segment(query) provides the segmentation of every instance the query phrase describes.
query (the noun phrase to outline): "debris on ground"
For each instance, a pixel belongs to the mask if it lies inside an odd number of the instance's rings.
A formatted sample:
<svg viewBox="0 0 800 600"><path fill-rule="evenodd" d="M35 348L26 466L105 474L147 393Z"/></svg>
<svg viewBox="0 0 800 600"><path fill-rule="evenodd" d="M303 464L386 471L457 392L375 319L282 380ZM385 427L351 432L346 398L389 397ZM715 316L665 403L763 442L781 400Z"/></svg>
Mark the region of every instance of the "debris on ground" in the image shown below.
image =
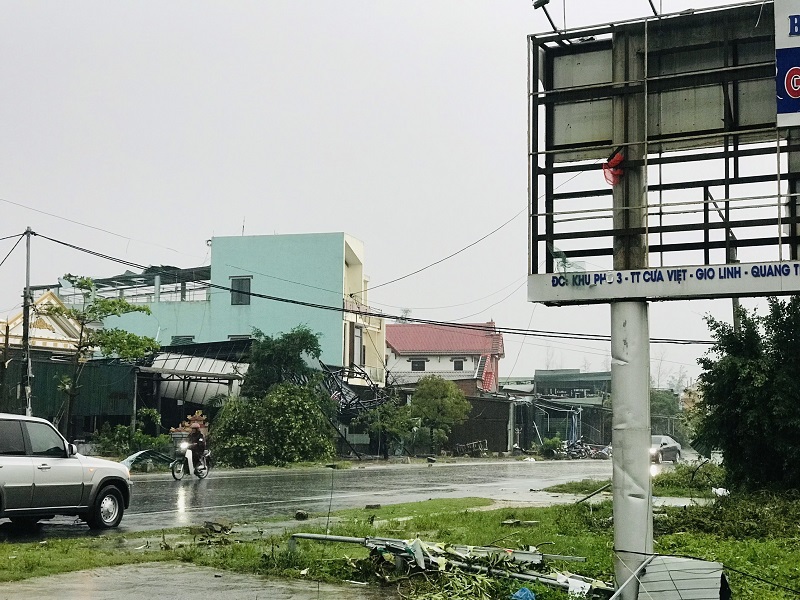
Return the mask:
<svg viewBox="0 0 800 600"><path fill-rule="evenodd" d="M535 600L535 595L532 591L525 587L522 587L516 592L511 596L511 600Z"/></svg>
<svg viewBox="0 0 800 600"><path fill-rule="evenodd" d="M493 575L529 581L535 581L573 593L585 596L592 592L610 596L615 591L611 584L567 572L553 571L549 573L531 569L532 566L544 567L547 561L561 561L586 562L586 557L545 554L532 545L525 549L512 549L493 546L472 546L443 543L426 542L418 538L411 540L375 537L355 537L297 532L290 536L289 550L295 550L298 539L344 543L355 543L365 546L380 563L393 565L396 574L409 575L415 572L457 570L488 575Z"/></svg>
<svg viewBox="0 0 800 600"><path fill-rule="evenodd" d="M214 521L205 521L204 526L207 531L211 533L223 534L227 534L231 533L235 525L233 522L227 519L218 519Z"/></svg>

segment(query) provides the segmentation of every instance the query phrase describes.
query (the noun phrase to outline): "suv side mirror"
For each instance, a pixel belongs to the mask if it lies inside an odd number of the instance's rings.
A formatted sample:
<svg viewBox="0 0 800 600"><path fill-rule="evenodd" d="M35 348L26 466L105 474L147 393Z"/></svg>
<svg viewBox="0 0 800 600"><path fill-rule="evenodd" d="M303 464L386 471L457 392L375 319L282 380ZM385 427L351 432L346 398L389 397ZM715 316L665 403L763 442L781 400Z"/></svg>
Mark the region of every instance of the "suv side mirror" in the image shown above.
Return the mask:
<svg viewBox="0 0 800 600"><path fill-rule="evenodd" d="M76 455L78 453L76 445L72 443L68 443L67 446L67 452L69 457Z"/></svg>

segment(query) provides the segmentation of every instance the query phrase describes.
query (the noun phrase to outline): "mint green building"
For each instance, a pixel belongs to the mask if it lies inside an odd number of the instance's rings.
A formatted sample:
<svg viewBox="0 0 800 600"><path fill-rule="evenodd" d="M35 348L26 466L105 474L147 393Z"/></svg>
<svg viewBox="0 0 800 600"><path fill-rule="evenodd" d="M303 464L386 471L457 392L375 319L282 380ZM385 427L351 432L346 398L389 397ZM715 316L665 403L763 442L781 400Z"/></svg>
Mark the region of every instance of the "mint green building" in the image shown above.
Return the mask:
<svg viewBox="0 0 800 600"><path fill-rule="evenodd" d="M320 335L321 360L330 366L362 366L375 383L384 382L385 331L384 318L359 314L379 312L368 308L363 243L346 233L335 233L215 237L210 240L211 265L185 269L164 266L147 268L141 273L128 272L116 277L95 280L98 294L108 297L122 297L130 302L148 304L152 314L134 313L108 319L105 325L156 338L163 345L214 342L251 337L254 327L269 335L285 333L302 324ZM36 290L53 289L66 304L81 300L60 286L36 286Z"/></svg>

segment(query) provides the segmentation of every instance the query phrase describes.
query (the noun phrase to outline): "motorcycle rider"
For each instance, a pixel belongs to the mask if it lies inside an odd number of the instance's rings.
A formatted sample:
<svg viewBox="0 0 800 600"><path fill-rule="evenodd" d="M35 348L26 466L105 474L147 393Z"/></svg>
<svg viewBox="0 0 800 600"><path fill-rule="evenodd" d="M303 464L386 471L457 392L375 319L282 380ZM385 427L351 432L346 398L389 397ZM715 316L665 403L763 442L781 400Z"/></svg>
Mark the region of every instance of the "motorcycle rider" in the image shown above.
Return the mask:
<svg viewBox="0 0 800 600"><path fill-rule="evenodd" d="M190 426L191 430L188 436L187 441L189 445L186 451L186 456L187 462L191 467L191 473L194 474L200 457L206 448L206 441L200 423L196 422L192 422Z"/></svg>

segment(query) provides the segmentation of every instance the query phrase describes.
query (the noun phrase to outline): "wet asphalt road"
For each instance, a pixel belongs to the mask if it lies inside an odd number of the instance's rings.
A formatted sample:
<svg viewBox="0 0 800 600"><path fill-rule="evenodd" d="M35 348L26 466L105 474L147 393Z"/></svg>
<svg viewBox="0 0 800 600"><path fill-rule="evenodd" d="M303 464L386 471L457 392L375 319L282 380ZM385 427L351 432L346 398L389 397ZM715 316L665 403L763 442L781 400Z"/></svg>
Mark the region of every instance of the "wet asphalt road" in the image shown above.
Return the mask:
<svg viewBox="0 0 800 600"><path fill-rule="evenodd" d="M592 460L533 462L507 460L492 462L465 462L412 465L371 463L362 466L355 463L350 469L285 469L213 470L207 479L186 478L181 481L174 481L169 473L133 474L134 486L132 503L117 531L137 531L194 525L222 518L239 523L250 523L277 517L292 518L298 509L320 514L346 508L362 508L368 504L392 504L437 498L482 497L497 500L530 501L534 492L558 483L586 479L607 479L611 477L612 461ZM65 537L93 535L85 525L67 517L57 517L44 523L36 533L37 537ZM7 521L0 523L0 540L15 537Z"/></svg>

